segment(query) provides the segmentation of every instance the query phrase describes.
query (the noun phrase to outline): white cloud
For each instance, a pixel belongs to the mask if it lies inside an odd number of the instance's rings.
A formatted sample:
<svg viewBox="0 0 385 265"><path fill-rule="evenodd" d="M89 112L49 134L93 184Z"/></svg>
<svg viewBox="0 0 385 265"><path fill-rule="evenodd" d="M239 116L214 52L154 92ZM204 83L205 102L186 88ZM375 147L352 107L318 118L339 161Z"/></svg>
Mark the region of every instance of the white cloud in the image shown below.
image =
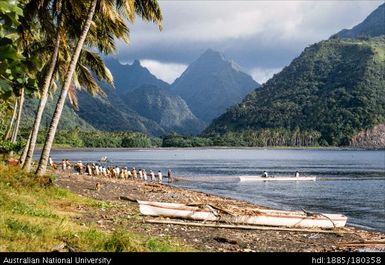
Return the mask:
<svg viewBox="0 0 385 265"><path fill-rule="evenodd" d="M252 76L254 80L261 84L265 83L268 80L275 74L281 71L283 69L281 68L261 68L257 67L249 70L250 75Z"/></svg>
<svg viewBox="0 0 385 265"><path fill-rule="evenodd" d="M188 66L184 64L172 63L165 63L154 60L145 59L141 59L143 60L140 60L141 65L149 69L149 71L160 79L170 84L183 73L183 72L187 67Z"/></svg>

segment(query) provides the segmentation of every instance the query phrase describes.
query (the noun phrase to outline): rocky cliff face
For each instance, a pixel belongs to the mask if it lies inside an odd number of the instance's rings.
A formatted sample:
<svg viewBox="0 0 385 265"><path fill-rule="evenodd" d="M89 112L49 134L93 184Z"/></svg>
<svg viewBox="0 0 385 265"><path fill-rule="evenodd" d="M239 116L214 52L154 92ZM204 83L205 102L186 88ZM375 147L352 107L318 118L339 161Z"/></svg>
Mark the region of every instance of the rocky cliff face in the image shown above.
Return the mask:
<svg viewBox="0 0 385 265"><path fill-rule="evenodd" d="M351 142L351 146L353 147L364 148L368 148L381 149L385 148L385 123L382 123L370 129L361 132L353 137Z"/></svg>

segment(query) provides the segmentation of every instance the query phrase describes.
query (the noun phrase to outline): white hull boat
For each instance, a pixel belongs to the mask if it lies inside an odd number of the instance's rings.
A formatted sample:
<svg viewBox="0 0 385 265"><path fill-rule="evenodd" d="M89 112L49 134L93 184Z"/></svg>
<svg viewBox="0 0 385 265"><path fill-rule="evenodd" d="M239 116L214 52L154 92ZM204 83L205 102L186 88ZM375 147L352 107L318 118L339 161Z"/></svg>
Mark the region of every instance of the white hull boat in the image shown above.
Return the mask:
<svg viewBox="0 0 385 265"><path fill-rule="evenodd" d="M285 211L275 210L255 209L253 215L241 215L219 214L217 210L209 206L209 205L204 208L176 203L169 203L146 201L138 201L141 214L152 216L159 216L207 221L221 221L239 224L258 225L273 226L296 227L303 227L312 228L316 227L321 228L331 228L344 227L347 220L346 216L339 214L307 213L300 211Z"/></svg>
<svg viewBox="0 0 385 265"><path fill-rule="evenodd" d="M283 176L270 177L254 176L239 176L240 181L242 182L246 182L265 181L316 181L316 177L314 176L293 177Z"/></svg>

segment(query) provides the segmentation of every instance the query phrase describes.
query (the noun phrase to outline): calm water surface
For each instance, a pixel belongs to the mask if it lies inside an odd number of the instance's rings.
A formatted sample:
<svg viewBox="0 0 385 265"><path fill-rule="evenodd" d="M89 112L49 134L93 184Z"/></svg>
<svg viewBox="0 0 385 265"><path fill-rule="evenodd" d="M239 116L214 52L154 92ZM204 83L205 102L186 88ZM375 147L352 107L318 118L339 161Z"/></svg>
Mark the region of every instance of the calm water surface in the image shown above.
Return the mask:
<svg viewBox="0 0 385 265"><path fill-rule="evenodd" d="M162 170L164 175L170 167L176 176L184 176L194 181L188 182L178 182L173 185L243 200L277 209L318 211L328 213L341 213L348 216L348 224L385 232L385 151L327 150L287 150L245 149L146 149L142 150L134 149L97 149L93 150L54 151L50 154L54 160L68 159L72 161L95 162L103 156L108 156L111 165L124 166L156 170ZM260 175L265 169L271 175L293 175L297 169L303 175L317 176L317 181L283 182L259 182L249 183L239 182L237 175Z"/></svg>

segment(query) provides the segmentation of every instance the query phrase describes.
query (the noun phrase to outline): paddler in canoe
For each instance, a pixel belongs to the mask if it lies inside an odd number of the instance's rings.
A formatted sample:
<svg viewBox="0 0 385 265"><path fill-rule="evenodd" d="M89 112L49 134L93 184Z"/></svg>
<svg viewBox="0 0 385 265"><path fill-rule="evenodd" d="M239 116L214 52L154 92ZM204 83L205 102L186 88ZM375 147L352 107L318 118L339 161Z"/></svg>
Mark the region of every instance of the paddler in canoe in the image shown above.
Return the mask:
<svg viewBox="0 0 385 265"><path fill-rule="evenodd" d="M261 177L266 178L268 177L268 175L267 171L264 171Z"/></svg>

